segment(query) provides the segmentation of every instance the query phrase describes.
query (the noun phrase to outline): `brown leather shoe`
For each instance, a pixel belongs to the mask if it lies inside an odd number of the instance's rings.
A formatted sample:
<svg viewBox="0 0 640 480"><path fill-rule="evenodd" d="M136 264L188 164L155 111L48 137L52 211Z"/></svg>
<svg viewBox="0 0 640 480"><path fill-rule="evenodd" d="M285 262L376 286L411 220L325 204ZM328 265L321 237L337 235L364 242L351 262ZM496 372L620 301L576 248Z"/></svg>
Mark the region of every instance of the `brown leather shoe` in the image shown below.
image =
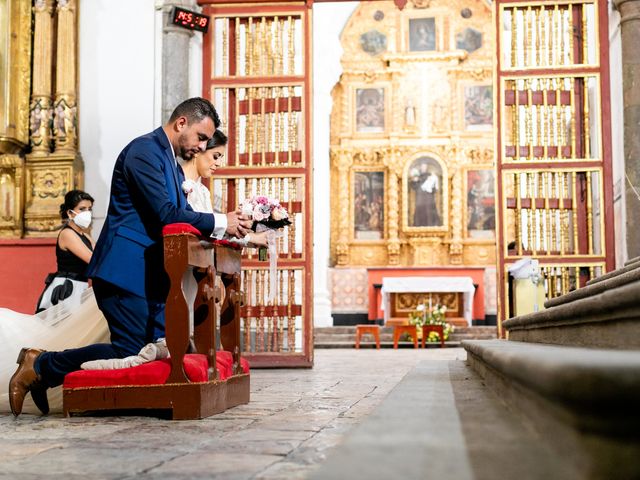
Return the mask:
<svg viewBox="0 0 640 480"><path fill-rule="evenodd" d="M17 362L19 366L9 382L9 395L10 407L13 414L17 416L22 412L23 404L27 392L32 391L32 396L36 405L44 414L48 413L49 409L46 393L46 387L42 386L40 376L35 372L34 367L35 362L38 357L43 351L38 349L23 348L18 357Z"/></svg>

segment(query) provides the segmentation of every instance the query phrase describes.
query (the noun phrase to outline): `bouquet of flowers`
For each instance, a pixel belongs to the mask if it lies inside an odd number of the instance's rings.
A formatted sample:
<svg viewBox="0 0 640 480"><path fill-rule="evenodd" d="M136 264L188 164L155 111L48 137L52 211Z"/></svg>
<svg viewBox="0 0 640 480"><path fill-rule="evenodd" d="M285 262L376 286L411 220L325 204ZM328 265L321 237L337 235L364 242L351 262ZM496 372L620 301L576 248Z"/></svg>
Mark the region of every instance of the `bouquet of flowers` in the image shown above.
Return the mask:
<svg viewBox="0 0 640 480"><path fill-rule="evenodd" d="M414 312L409 315L409 322L417 327L421 327L424 325L443 325L444 341L448 340L449 336L454 330L454 326L445 321L445 315L447 310L446 306L438 304L432 308L423 304L418 304ZM435 342L439 341L439 334L435 332L430 332L426 341L431 342Z"/></svg>
<svg viewBox="0 0 640 480"><path fill-rule="evenodd" d="M257 232L269 229L279 229L291 224L289 219L287 210L276 200L263 195L256 195L241 204L242 213L250 217L253 221L252 229Z"/></svg>
<svg viewBox="0 0 640 480"><path fill-rule="evenodd" d="M276 273L277 253L276 234L272 231L282 228L291 224L287 210L276 200L263 195L256 195L243 202L240 206L241 212L249 217L253 220L252 230L257 233L270 230L271 234L267 234L267 239L268 247L259 247L259 261L267 261L267 253L269 253L269 279L270 285L268 302L274 301L277 287L276 282Z"/></svg>

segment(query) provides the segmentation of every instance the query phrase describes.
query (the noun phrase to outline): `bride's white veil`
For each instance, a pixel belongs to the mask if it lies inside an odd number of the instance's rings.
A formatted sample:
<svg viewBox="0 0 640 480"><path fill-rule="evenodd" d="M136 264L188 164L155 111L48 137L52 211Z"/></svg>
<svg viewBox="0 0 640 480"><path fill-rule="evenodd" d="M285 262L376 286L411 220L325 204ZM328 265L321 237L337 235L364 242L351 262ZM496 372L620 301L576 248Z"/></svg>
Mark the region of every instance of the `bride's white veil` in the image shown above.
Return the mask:
<svg viewBox="0 0 640 480"><path fill-rule="evenodd" d="M109 332L106 320L98 308L92 288L83 292L80 304L68 305L63 302L35 315L22 314L5 308L0 308L0 412L10 412L8 397L8 383L16 368L16 360L21 348L28 347L54 351L80 347L95 343L109 343ZM52 412L61 410L62 402L61 386L47 391ZM28 394L24 404L23 413L39 413Z"/></svg>

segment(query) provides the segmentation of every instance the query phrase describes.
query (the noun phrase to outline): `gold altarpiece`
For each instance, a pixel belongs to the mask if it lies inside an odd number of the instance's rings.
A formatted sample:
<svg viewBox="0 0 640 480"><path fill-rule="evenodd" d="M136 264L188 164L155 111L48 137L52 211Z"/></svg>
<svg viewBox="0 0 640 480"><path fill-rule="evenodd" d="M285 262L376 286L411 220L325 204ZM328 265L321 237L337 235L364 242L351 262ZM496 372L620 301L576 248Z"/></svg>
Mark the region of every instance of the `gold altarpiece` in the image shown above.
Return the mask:
<svg viewBox="0 0 640 480"><path fill-rule="evenodd" d="M65 193L72 188L83 188L83 166L77 148L77 77L76 73L77 53L77 0L0 0L0 237L44 237L53 235L60 225L59 208Z"/></svg>
<svg viewBox="0 0 640 480"><path fill-rule="evenodd" d="M496 259L495 244L494 151L492 73L495 42L490 5L483 1L432 1L410 1L402 11L391 2L363 2L352 14L341 35L343 72L332 93L333 107L331 118L331 261L335 267L387 266L494 266Z"/></svg>

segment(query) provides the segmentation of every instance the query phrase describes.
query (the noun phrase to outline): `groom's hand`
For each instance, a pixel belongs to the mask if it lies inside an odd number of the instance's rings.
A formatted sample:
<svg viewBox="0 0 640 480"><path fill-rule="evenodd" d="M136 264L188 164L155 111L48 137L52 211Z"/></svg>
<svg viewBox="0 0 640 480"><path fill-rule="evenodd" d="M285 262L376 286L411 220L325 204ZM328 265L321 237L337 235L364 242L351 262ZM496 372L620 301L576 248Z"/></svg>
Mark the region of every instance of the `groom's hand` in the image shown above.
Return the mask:
<svg viewBox="0 0 640 480"><path fill-rule="evenodd" d="M245 215L244 215L239 211L236 211L227 213L227 226L226 233L230 235L234 236L238 238L242 238L251 231L252 221Z"/></svg>

